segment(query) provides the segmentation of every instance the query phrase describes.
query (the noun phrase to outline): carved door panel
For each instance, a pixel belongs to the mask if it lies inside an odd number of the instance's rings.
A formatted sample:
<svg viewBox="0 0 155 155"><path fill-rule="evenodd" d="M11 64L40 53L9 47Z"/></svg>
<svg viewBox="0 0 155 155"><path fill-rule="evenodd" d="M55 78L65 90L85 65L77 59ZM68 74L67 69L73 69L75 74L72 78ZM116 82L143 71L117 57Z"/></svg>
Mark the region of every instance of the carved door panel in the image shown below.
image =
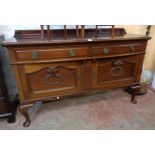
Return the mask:
<svg viewBox="0 0 155 155"><path fill-rule="evenodd" d="M143 55L133 55L135 56L130 56L114 58L102 59L97 60L95 64L93 66L93 87L96 88L108 88L113 87L111 88L125 86L139 82L141 71L142 68L141 68L143 61Z"/></svg>
<svg viewBox="0 0 155 155"><path fill-rule="evenodd" d="M66 95L71 94L75 94L81 91L81 64L78 62L71 62L67 63L62 63L42 64L36 64L20 66L19 68L22 79L23 91L25 91L26 96L24 97L27 99L46 97L53 96Z"/></svg>

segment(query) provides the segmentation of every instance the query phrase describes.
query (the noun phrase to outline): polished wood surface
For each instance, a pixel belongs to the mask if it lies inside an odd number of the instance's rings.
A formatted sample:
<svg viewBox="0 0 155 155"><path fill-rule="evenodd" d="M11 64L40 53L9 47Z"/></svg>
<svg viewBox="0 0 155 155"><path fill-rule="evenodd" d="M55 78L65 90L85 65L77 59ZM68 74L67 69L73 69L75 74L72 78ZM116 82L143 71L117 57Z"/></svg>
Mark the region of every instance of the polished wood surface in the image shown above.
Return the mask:
<svg viewBox="0 0 155 155"><path fill-rule="evenodd" d="M23 90L25 95L25 99L31 99L41 97L45 97L55 95L53 96L59 95L57 96L64 94L75 94L81 91L81 66L80 62L68 62L70 63L64 62L66 63L57 63L32 65L25 65L19 66L20 74L23 80L21 81L22 83Z"/></svg>
<svg viewBox="0 0 155 155"><path fill-rule="evenodd" d="M129 43L129 44L118 45L120 44L116 45L101 45L95 46L92 48L93 54L93 56L98 56L109 55L107 56L112 55L128 54L138 53L136 52L140 52L139 53L145 52L145 45L146 47L145 43L141 42L142 43L136 43L136 42L132 44ZM107 53L106 51L107 49Z"/></svg>
<svg viewBox="0 0 155 155"><path fill-rule="evenodd" d="M140 74L139 73L139 66L141 66L142 65L141 58L144 55L135 55L133 56L129 56L114 58L116 59L111 58L104 60L105 59L97 60L96 62L93 70L95 71L94 76L95 74L94 83L94 87L97 88L114 88L118 86L129 85L134 83L138 83L139 81Z"/></svg>
<svg viewBox="0 0 155 155"><path fill-rule="evenodd" d="M26 49L28 50L24 49L25 50L21 49L22 50L18 49L16 52L17 61L18 60L38 60L55 59L67 58L76 57L84 57L88 56L88 51L87 47L72 47L68 48L67 46L67 48L63 47L64 48L48 48L42 49L36 48Z"/></svg>
<svg viewBox="0 0 155 155"><path fill-rule="evenodd" d="M20 98L20 110L26 119L25 126L30 125L30 119L28 113L29 107L33 106L35 102L59 99L62 97L69 96L81 95L103 90L105 89L132 86L133 90L133 95L131 99L132 103L136 103L135 97L137 89L139 85L140 77L142 69L143 59L145 54L147 42L150 37L146 36L143 36L127 34L124 29L115 29L99 30L97 39L95 38L96 30L82 28L81 34L77 26L75 30L68 30L66 26L64 30L52 30L52 39L46 38L45 36L51 32L44 31L44 40L40 40L40 32L36 30L26 31L16 31L16 40L12 41L3 42L3 46L7 47L9 52L10 60L15 76ZM81 39L76 35L82 35L82 39Z"/></svg>

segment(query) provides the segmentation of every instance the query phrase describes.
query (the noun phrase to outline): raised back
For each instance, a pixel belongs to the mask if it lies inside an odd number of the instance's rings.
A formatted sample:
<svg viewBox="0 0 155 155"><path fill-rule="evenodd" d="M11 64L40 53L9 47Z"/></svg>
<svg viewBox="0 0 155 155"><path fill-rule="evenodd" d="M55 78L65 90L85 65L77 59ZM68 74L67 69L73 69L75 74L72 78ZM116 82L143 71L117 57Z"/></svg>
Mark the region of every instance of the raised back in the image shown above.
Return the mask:
<svg viewBox="0 0 155 155"><path fill-rule="evenodd" d="M76 40L93 39L98 39L103 38L108 36L109 37L113 38L116 36L124 36L126 33L125 29L121 28L115 28L114 25L94 25L94 28L87 27L86 25L75 25L75 28L70 28L66 25L63 26L63 29L54 29L50 28L50 25L41 25L41 29L39 30L16 30L15 33L15 37L17 40L22 39L26 39L51 40L68 40L72 39ZM103 28L103 26L106 26L106 28Z"/></svg>

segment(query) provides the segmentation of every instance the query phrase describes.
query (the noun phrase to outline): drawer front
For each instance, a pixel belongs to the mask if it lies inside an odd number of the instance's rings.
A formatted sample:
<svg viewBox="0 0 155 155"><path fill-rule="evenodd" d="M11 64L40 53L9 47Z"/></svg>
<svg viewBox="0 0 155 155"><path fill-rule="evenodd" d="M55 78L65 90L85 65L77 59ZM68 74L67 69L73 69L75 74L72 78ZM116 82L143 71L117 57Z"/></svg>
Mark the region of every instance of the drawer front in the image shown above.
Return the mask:
<svg viewBox="0 0 155 155"><path fill-rule="evenodd" d="M140 52L145 52L146 45L144 44L129 44L125 45L118 45L102 46L97 46L93 47L92 52L94 57L95 56L108 56L113 55L126 54L130 54Z"/></svg>
<svg viewBox="0 0 155 155"><path fill-rule="evenodd" d="M60 63L44 64L20 65L19 68L20 75L24 93L26 99L31 99L54 96L58 96L70 94L75 94L80 92L81 90L81 65L79 62L75 62L66 63L68 62L64 63Z"/></svg>
<svg viewBox="0 0 155 155"><path fill-rule="evenodd" d="M54 59L70 58L77 57L84 57L88 56L88 48L86 47L74 47L76 48L72 47L74 48L67 48L49 49L51 48L45 49L40 49L24 50L16 50L16 56L17 60L37 60Z"/></svg>
<svg viewBox="0 0 155 155"><path fill-rule="evenodd" d="M135 83L139 82L142 68L143 59L144 55L142 54L140 55L129 56L114 58L108 58L97 60L93 67L93 87L96 88L110 88L126 86L129 84Z"/></svg>

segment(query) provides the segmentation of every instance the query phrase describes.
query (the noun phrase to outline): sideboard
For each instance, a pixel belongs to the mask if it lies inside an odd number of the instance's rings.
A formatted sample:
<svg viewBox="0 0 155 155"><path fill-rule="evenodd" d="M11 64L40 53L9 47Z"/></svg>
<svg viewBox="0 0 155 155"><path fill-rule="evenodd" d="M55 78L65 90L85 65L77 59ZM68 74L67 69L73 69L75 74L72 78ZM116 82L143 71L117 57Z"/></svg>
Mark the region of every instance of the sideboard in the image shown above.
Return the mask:
<svg viewBox="0 0 155 155"><path fill-rule="evenodd" d="M67 96L77 96L105 90L105 89L126 87L130 87L133 91L131 98L131 103L136 103L135 97L136 93L139 88L139 84L147 42L151 37L141 35L127 34L125 30L121 28L114 28L111 36L111 29L99 29L96 37L96 30L86 28L82 38L77 38L77 35L73 29L66 30L64 38L64 29L45 31L45 35L41 37L40 30L20 30L16 31L15 36L16 39L3 42L3 46L7 47L10 57L10 61L15 77L18 89L20 100L20 111L26 119L23 125L26 127L30 125L31 121L29 115L29 109L33 107L38 101L43 102L53 100L57 100ZM50 32L51 34L50 39L48 33Z"/></svg>

